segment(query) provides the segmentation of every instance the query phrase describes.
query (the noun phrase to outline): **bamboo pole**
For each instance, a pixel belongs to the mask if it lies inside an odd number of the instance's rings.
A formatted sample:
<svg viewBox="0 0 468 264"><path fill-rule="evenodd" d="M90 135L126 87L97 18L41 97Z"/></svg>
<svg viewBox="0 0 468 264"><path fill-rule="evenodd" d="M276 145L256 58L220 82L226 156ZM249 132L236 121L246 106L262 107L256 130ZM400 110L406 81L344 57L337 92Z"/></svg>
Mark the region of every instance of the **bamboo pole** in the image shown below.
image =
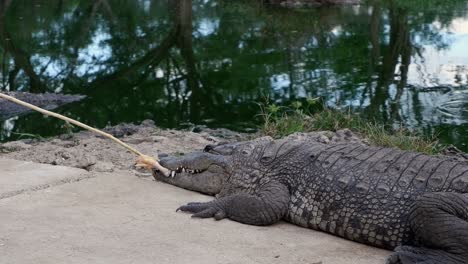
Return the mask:
<svg viewBox="0 0 468 264"><path fill-rule="evenodd" d="M6 94L0 93L0 98L3 98L7 100L31 109L40 113L60 119L85 129L103 136L113 141L118 144L127 149L131 152L139 156L136 163L136 166L150 170L154 168L162 172L166 176L170 176L170 171L162 166L158 163L159 160L146 155L140 152L134 148L128 145L120 140L109 134L89 126L76 120L67 117L44 109L20 100Z"/></svg>

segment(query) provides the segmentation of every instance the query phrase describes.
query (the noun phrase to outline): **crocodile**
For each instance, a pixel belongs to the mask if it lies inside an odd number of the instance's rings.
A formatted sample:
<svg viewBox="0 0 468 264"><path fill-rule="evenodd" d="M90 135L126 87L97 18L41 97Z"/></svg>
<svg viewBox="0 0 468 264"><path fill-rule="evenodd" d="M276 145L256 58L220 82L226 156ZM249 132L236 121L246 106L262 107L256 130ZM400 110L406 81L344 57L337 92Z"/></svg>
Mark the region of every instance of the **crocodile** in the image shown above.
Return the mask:
<svg viewBox="0 0 468 264"><path fill-rule="evenodd" d="M1 92L3 93L37 106L49 110L53 109L66 104L74 102L79 101L86 97L83 95L70 95L51 93L41 93L37 94L25 92ZM27 113L31 111L30 109L6 100L1 98L0 99L0 120L4 120Z"/></svg>
<svg viewBox="0 0 468 264"><path fill-rule="evenodd" d="M167 176L154 169L152 174L156 180L171 184L182 188L216 196L214 200L207 202L192 202L181 206L177 210L191 213L193 217L221 219L226 218L246 224L263 226L270 225L282 220L304 227L326 232L340 237L372 246L393 250L387 260L389 264L434 263L455 264L468 263L468 163L461 161L391 148L368 146L361 143L340 143L326 144L304 140L274 139L263 137L255 140L206 146L204 150L196 151L180 156L166 156L161 158L160 163L172 172Z"/></svg>

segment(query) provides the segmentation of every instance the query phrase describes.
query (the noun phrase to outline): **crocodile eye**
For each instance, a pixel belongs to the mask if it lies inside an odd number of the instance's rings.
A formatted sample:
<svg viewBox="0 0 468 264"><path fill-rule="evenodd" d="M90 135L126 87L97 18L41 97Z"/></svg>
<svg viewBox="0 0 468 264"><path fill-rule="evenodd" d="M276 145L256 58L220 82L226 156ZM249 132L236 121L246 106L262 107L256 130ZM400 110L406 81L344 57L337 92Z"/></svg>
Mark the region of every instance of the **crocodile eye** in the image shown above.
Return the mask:
<svg viewBox="0 0 468 264"><path fill-rule="evenodd" d="M249 150L245 150L245 149L240 152L244 155L250 155L251 152Z"/></svg>
<svg viewBox="0 0 468 264"><path fill-rule="evenodd" d="M252 154L254 151L255 150L255 146L251 145L252 144L248 144L244 146L240 149L240 153L247 156L248 154L248 156L252 155Z"/></svg>
<svg viewBox="0 0 468 264"><path fill-rule="evenodd" d="M268 162L272 160L272 158L270 157L265 156L261 158L260 161L264 162Z"/></svg>

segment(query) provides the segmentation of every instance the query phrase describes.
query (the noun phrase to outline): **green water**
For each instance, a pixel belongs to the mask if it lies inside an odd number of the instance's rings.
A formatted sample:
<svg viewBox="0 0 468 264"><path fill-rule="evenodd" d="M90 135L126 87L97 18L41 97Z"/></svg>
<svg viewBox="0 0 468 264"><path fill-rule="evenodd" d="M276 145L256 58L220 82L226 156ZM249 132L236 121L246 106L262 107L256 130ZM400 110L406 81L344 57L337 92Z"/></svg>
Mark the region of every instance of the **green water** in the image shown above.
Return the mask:
<svg viewBox="0 0 468 264"><path fill-rule="evenodd" d="M76 0L16 1L0 0L0 82L2 90L83 94L89 96L83 101L62 107L56 111L96 127L153 119L158 126L179 128L195 124L249 131L261 125L258 103L266 98L285 105L301 99L320 97L331 107L345 109L350 108L380 122L397 126L401 125L428 133L438 133L442 142L454 144L468 151L468 2L459 0L406 0L372 1L360 6L306 10L289 10L269 7L255 1L192 0L148 1L142 0L96 1ZM34 113L0 121L0 141L16 139L20 133L36 134L45 137L65 132L61 122Z"/></svg>

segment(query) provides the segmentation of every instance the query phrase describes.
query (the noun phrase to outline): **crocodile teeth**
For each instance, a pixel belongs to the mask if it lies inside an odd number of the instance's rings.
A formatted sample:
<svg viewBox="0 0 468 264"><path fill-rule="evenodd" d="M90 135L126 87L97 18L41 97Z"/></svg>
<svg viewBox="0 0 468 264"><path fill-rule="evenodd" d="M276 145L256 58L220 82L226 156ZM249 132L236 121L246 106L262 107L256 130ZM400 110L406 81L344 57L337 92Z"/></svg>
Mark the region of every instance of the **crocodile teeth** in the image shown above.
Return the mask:
<svg viewBox="0 0 468 264"><path fill-rule="evenodd" d="M198 169L188 169L184 167L177 167L175 170L170 172L170 177L176 177L174 176L178 173L190 173L192 174L201 173L202 171Z"/></svg>

